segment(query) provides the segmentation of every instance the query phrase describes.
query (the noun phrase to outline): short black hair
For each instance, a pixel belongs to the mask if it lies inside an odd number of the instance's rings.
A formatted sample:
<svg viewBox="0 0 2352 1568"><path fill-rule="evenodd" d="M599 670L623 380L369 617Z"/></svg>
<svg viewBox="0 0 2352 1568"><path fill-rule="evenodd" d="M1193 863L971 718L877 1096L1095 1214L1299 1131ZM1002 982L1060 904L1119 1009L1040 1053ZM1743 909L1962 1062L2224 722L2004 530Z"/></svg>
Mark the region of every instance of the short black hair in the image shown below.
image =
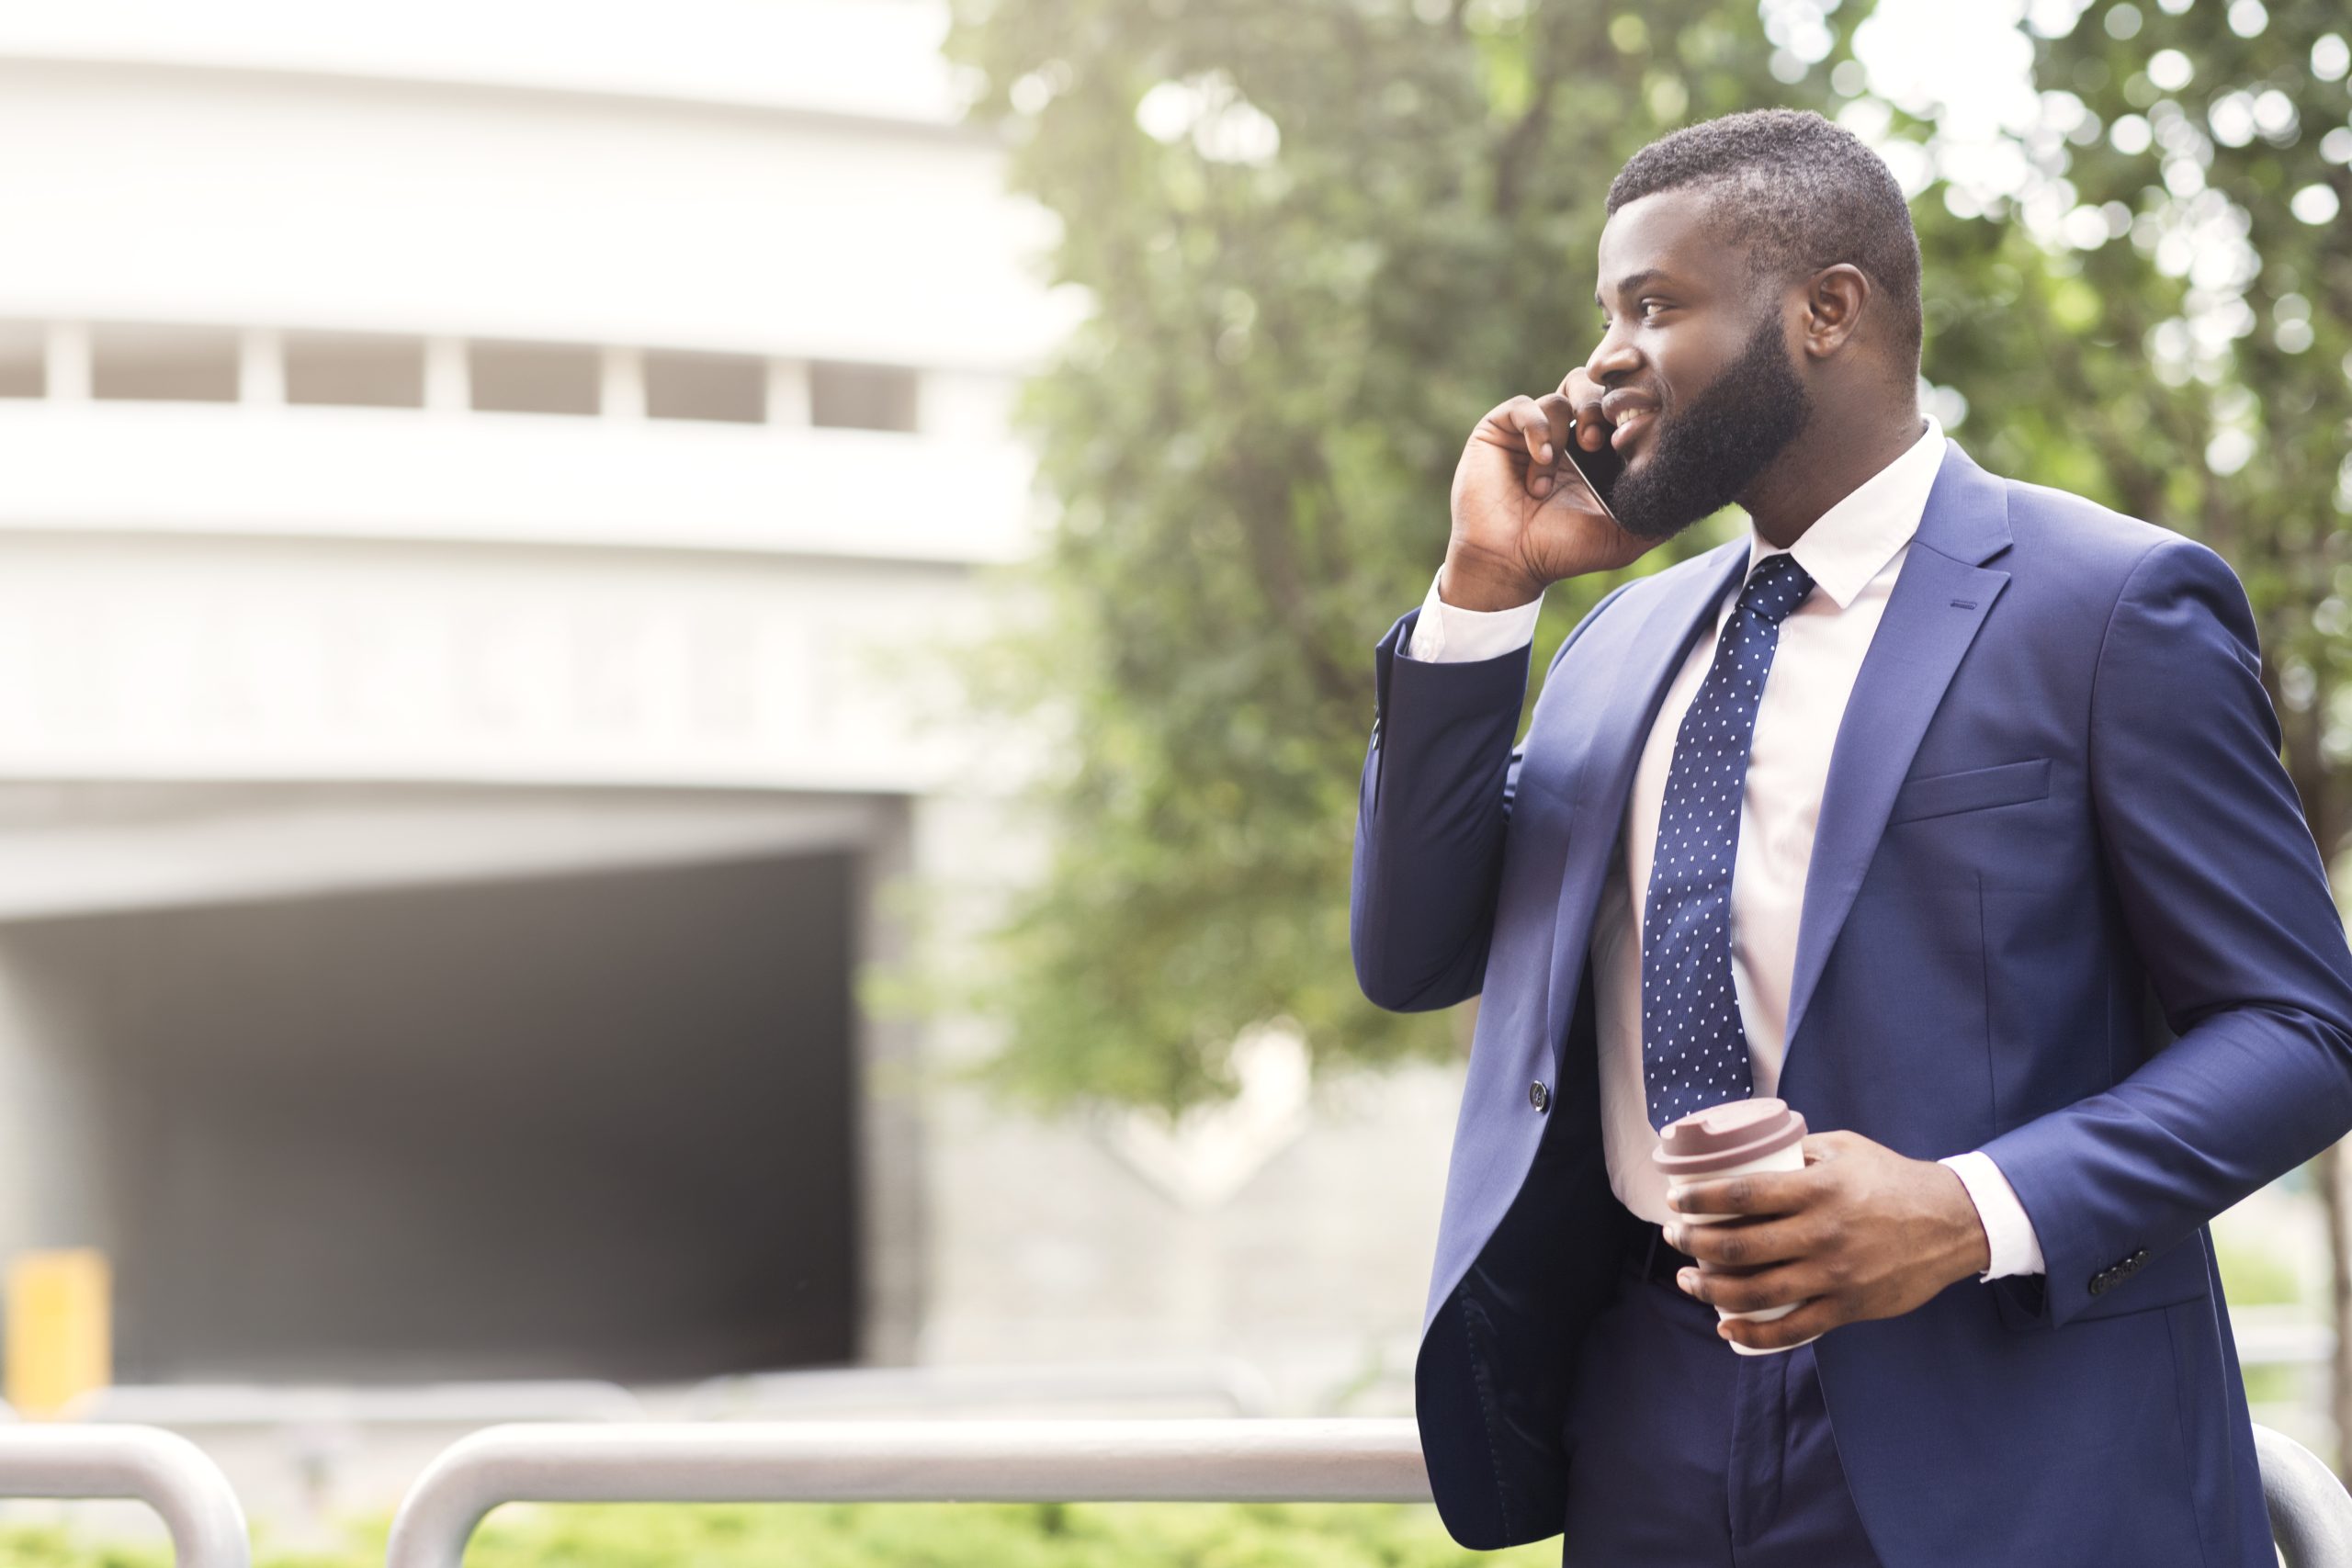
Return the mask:
<svg viewBox="0 0 2352 1568"><path fill-rule="evenodd" d="M1619 171L1606 195L1608 214L1643 197L1675 188L1696 187L1714 193L1713 227L1747 248L1757 277L1789 280L1844 262L1869 276L1892 310L1892 345L1917 378L1922 337L1919 247L1906 200L1888 165L1856 135L1811 111L1769 108L1730 114L1676 130L1639 150Z"/></svg>

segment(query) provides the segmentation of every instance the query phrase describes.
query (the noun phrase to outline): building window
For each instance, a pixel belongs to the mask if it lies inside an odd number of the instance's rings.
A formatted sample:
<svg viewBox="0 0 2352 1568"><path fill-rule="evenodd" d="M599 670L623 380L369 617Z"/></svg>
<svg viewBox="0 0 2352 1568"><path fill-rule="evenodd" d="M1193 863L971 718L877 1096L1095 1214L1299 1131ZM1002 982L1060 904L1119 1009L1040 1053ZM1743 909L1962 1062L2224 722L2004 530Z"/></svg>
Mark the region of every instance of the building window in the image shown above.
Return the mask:
<svg viewBox="0 0 2352 1568"><path fill-rule="evenodd" d="M917 428L917 378L914 370L897 367L817 362L809 366L810 423L817 426L911 432Z"/></svg>
<svg viewBox="0 0 2352 1568"><path fill-rule="evenodd" d="M47 333L44 325L33 322L0 321L0 398L43 398L47 390L45 350Z"/></svg>
<svg viewBox="0 0 2352 1568"><path fill-rule="evenodd" d="M471 407L478 411L594 415L598 412L601 370L599 350L591 346L508 342L476 342L468 345Z"/></svg>
<svg viewBox="0 0 2352 1568"><path fill-rule="evenodd" d="M649 350L643 357L647 414L653 418L758 423L765 420L765 361L747 355Z"/></svg>
<svg viewBox="0 0 2352 1568"><path fill-rule="evenodd" d="M384 334L289 331L283 338L286 399L291 404L421 409L424 401L424 348L422 339Z"/></svg>
<svg viewBox="0 0 2352 1568"><path fill-rule="evenodd" d="M234 402L239 393L239 345L237 333L226 329L172 326L99 325L91 333L91 392L95 398L130 400Z"/></svg>

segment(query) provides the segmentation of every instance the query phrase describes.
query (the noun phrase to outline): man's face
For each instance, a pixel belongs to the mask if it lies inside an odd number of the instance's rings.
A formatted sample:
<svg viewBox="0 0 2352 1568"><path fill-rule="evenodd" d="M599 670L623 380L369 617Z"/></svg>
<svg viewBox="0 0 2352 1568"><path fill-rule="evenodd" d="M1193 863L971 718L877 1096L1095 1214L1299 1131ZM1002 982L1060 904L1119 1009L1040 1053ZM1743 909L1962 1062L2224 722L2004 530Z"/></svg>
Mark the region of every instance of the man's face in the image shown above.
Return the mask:
<svg viewBox="0 0 2352 1568"><path fill-rule="evenodd" d="M1705 193L1679 188L1629 202L1610 219L1600 241L1598 294L1606 331L1585 367L1603 391L1603 412L1619 431L1612 443L1626 467L1611 493L1611 506L1629 533L1663 540L1734 501L1805 427L1812 407L1787 345L1780 292L1749 278L1746 254L1708 228Z"/></svg>

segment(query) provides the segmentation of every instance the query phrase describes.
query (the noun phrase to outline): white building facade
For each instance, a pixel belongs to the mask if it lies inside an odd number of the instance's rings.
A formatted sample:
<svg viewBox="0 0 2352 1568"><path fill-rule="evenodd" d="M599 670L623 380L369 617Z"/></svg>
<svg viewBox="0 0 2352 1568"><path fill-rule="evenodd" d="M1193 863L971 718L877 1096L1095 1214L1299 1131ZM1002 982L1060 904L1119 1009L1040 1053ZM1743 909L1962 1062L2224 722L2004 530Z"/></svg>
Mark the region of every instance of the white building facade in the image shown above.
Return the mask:
<svg viewBox="0 0 2352 1568"><path fill-rule="evenodd" d="M1035 856L1009 804L1022 749L963 715L939 652L1006 609L987 571L1034 548L1040 509L1008 411L1077 308L1040 282L1050 222L1002 193L999 149L957 123L933 6L689 0L662 5L0 4L0 1247L96 1244L114 1258L126 1378L602 1375L658 1382L774 1366L1243 1355L1275 1370L1282 1404L1312 1408L1396 1384L1409 1361L1457 1081L1443 1072L1318 1091L1273 1047L1246 1104L1210 1125L1038 1124L937 1080L989 1037L979 1024L899 1020L864 1002L858 976L906 949L910 886L967 922Z"/></svg>

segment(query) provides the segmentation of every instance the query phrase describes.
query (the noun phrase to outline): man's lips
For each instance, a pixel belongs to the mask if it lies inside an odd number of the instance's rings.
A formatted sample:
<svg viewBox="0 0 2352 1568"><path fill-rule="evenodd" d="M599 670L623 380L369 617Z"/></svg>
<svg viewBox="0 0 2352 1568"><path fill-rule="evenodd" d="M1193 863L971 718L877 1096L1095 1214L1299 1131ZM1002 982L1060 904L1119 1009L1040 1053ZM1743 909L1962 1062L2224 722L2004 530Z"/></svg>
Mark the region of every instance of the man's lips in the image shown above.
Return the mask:
<svg viewBox="0 0 2352 1568"><path fill-rule="evenodd" d="M1642 437L1655 419L1656 411L1652 408L1644 407L1629 410L1615 418L1611 439L1611 446L1621 454L1626 452Z"/></svg>
<svg viewBox="0 0 2352 1568"><path fill-rule="evenodd" d="M1600 415L1612 425L1611 445L1620 454L1628 451L1646 429L1659 408L1659 400L1652 394L1632 388L1617 388L1604 393L1600 400Z"/></svg>

